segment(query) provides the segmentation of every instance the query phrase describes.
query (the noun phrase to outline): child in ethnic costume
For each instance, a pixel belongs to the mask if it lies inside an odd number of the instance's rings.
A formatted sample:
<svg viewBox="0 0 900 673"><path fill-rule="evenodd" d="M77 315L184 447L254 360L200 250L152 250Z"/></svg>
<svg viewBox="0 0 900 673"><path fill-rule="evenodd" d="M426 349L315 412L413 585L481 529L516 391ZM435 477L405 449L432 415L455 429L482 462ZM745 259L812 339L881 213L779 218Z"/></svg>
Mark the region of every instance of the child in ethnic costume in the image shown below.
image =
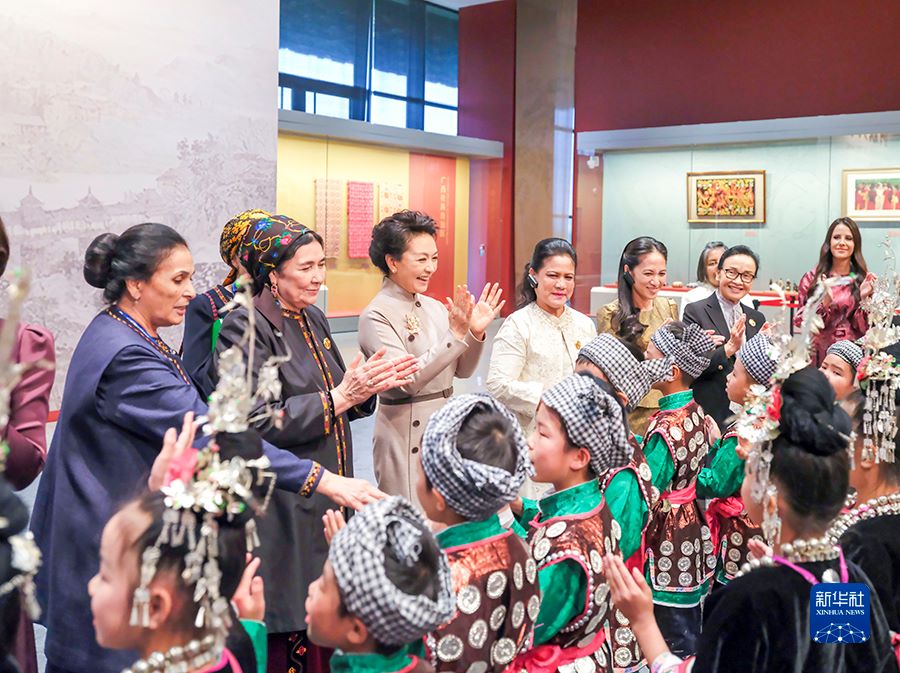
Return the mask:
<svg viewBox="0 0 900 673"><path fill-rule="evenodd" d="M652 495L652 474L640 447L642 439L629 432L629 440L633 447L632 459L623 467L609 470L600 477L601 489L611 514L621 527L620 551L631 567L643 568L641 544L651 508L654 502ZM628 411L632 411L651 389L653 384L668 374L672 364L668 358L647 360L639 349L609 334L601 334L582 348L576 362L575 372L588 372L609 383ZM620 611L611 611L606 635L612 643L615 638L614 655L614 669L619 673L643 670L646 664L626 620L622 620ZM625 656L629 651L631 655L630 662Z"/></svg>
<svg viewBox="0 0 900 673"><path fill-rule="evenodd" d="M310 586L306 605L309 638L318 645L336 649L329 663L332 673L426 673L433 670L427 661L411 653L409 647L452 618L456 605L448 562L421 515L403 497L395 496L367 505L333 533L328 557L321 577Z"/></svg>
<svg viewBox="0 0 900 673"><path fill-rule="evenodd" d="M653 384L669 372L670 363L664 359L639 360L642 354L614 336L605 333L598 336L582 348L576 361L575 373L587 372L609 383L628 411L632 411L640 400L646 396ZM599 476L605 501L612 515L622 528L620 548L626 560L639 550L651 503L651 472L639 447L642 439L629 432L629 439L634 447L633 457L625 466L610 470Z"/></svg>
<svg viewBox="0 0 900 673"><path fill-rule="evenodd" d="M771 673L820 673L826 671L896 671L888 627L877 593L871 593L871 637L867 642L848 644L814 642L809 630L810 586L824 582L869 582L858 565L844 558L842 550L824 537L829 522L840 512L848 489L849 459L847 449L851 423L845 412L836 404L833 391L820 371L808 366L788 377L778 389L760 396L756 421L747 424L761 429L748 459L742 495L752 518L772 533L774 552L743 566L741 574L725 587L712 593L704 607L704 627L698 641L696 656L684 661L669 651L653 617L652 591L640 573L629 573L619 559L607 557L606 566L615 605L631 619L633 629L656 673ZM805 354L794 361L808 362Z"/></svg>
<svg viewBox="0 0 900 673"><path fill-rule="evenodd" d="M428 519L449 526L437 534L437 541L449 559L458 609L453 620L428 634L426 641L428 654L435 671L475 671L502 673L516 656L532 647L534 620L541 600L537 579L537 567L527 544L515 532L501 525L497 512L512 503L531 469L525 438L516 417L503 405L487 394L473 394L453 397L430 419L423 436L416 493Z"/></svg>
<svg viewBox="0 0 900 673"><path fill-rule="evenodd" d="M102 647L138 651L142 658L126 671L147 672L178 670L188 673L253 673L257 664L254 656L238 656L229 646L247 637L236 623L230 604L245 571L245 554L257 544L254 514L263 512L276 482L258 436L251 431L238 434L220 434L205 450L189 450L170 465L162 491L147 494L121 508L108 522L102 534L100 569L88 585L97 639Z"/></svg>
<svg viewBox="0 0 900 673"><path fill-rule="evenodd" d="M852 341L842 340L834 343L827 350L826 355L819 368L829 381L834 389L838 400L843 401L856 389L857 377L856 378L857 369L863 359L863 351L861 347Z"/></svg>
<svg viewBox="0 0 900 673"><path fill-rule="evenodd" d="M664 636L674 652L687 655L693 653L701 621L701 601L706 594L716 563L710 532L697 500L696 481L709 448L718 435L715 424L694 399L690 384L710 366L708 354L714 347L712 339L698 325L674 322L663 325L655 332L648 347L648 356L657 358L670 357L672 362L670 378L653 385L664 394L659 402L660 409L651 420L642 450L652 471L654 503L645 535L645 570L652 587L657 618Z"/></svg>
<svg viewBox="0 0 900 673"><path fill-rule="evenodd" d="M848 559L859 565L868 577L884 608L886 620L894 637L895 654L900 661L900 604L900 462L896 461L900 444L900 341L885 348L875 351L873 355L864 359L859 369L861 392L855 393L851 400L856 441L852 448L850 483L857 493L852 507L837 518L828 533L831 540L840 544ZM881 419L880 431L873 421Z"/></svg>
<svg viewBox="0 0 900 673"><path fill-rule="evenodd" d="M575 670L611 670L613 656L604 631L610 608L602 558L607 550L617 550L622 529L607 511L597 476L628 463L632 452L624 410L608 384L586 374L574 374L544 392L536 413L536 426L529 439L529 448L537 481L553 484L553 491L538 502L536 508L526 508L520 515L529 527L528 538L537 567L543 597L539 611L535 611L535 648L517 659L513 670L546 673L575 666Z"/></svg>
<svg viewBox="0 0 900 673"><path fill-rule="evenodd" d="M744 477L744 459L737 453L738 444L737 421L730 424L721 438L715 442L710 452L710 467L702 469L697 480L697 497L711 500L707 506L706 517L718 559L715 577L717 583L726 584L736 576L741 566L750 560L749 544L752 538L763 542L761 527L749 519L740 492ZM743 406L753 386L769 388L777 364L771 355L772 344L765 334L759 333L746 342L737 352L734 367L726 379L726 392L731 402Z"/></svg>

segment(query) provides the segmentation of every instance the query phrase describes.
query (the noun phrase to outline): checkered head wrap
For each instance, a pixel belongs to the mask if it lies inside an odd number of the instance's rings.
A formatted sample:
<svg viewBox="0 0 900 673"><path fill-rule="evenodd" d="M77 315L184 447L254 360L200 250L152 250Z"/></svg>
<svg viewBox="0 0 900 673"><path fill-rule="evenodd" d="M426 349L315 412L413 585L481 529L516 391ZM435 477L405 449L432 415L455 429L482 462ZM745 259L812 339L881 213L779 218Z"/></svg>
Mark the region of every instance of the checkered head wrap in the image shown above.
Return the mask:
<svg viewBox="0 0 900 673"><path fill-rule="evenodd" d="M653 335L651 340L663 354L672 358L672 362L683 371L694 378L698 377L706 370L710 363L708 353L714 349L715 345L710 336L697 324L684 325L682 336L678 336L666 325L661 326Z"/></svg>
<svg viewBox="0 0 900 673"><path fill-rule="evenodd" d="M452 588L450 569L446 555L439 549L437 575L437 599L433 600L426 596L405 593L388 578L385 571L385 554L389 553L399 562L410 567L418 562L422 549L422 538L432 535L422 517L407 500L398 495L369 504L354 515L332 540L328 557L332 565L341 596L347 610L363 622L377 642L387 645L401 645L416 641L452 618L456 608L456 598Z"/></svg>
<svg viewBox="0 0 900 673"><path fill-rule="evenodd" d="M527 475L533 474L525 437L517 418L501 403L489 395L481 393L452 397L428 422L422 440L421 458L424 471L434 488L440 492L454 512L470 520L486 519L514 500ZM501 415L509 424L514 438L510 449L515 455L515 470L513 474L502 468L463 458L457 446L457 435L472 411L481 407Z"/></svg>
<svg viewBox="0 0 900 673"><path fill-rule="evenodd" d="M250 227L263 218L270 217L268 212L254 208L240 213L227 222L223 229L220 239L220 254L222 259L230 268L229 273L223 282L224 286L232 284L237 279L237 270L233 265L233 260L239 254L242 241Z"/></svg>
<svg viewBox="0 0 900 673"><path fill-rule="evenodd" d="M861 347L852 341L846 340L841 340L832 344L827 350L827 354L835 354L849 364L855 372L862 360L864 355Z"/></svg>
<svg viewBox="0 0 900 673"><path fill-rule="evenodd" d="M778 363L773 357L773 344L767 336L760 332L750 339L746 341L738 351L737 356L749 374L756 382L768 387L775 372Z"/></svg>
<svg viewBox="0 0 900 673"><path fill-rule="evenodd" d="M606 332L594 338L579 350L578 357L587 360L599 368L613 388L627 396L627 411L633 411L640 401L649 393L653 384L666 376L671 369L671 360L667 358L650 360L639 362L630 351L619 339Z"/></svg>
<svg viewBox="0 0 900 673"><path fill-rule="evenodd" d="M633 447L628 440L628 430L620 404L587 376L574 373L544 392L540 401L556 412L561 418L566 434L573 446L587 448L591 455L590 464L596 474L601 475L607 470L623 466L632 458Z"/></svg>

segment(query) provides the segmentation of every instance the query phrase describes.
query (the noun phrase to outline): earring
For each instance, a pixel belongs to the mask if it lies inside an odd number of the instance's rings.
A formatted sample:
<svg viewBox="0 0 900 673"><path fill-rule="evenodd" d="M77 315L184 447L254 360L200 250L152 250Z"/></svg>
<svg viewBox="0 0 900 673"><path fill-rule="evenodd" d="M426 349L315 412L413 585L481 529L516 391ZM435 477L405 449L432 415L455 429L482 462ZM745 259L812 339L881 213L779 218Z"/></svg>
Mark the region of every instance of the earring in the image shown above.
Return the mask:
<svg viewBox="0 0 900 673"><path fill-rule="evenodd" d="M767 542L770 546L774 547L780 544L782 522L777 511L777 488L773 485L769 485L766 492L766 496L764 506L763 520L760 527Z"/></svg>
<svg viewBox="0 0 900 673"><path fill-rule="evenodd" d="M277 283L273 282L272 281L270 288L271 293L273 297L277 300L278 298L278 288Z"/></svg>

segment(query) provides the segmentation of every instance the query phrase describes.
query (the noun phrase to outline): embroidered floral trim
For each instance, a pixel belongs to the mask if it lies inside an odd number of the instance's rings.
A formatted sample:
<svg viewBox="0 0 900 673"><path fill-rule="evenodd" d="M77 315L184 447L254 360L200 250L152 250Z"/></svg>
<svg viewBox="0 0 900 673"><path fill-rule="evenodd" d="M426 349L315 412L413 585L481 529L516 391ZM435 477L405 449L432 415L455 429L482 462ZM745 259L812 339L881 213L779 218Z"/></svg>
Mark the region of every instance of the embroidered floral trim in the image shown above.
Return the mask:
<svg viewBox="0 0 900 673"><path fill-rule="evenodd" d="M321 474L322 470L322 466L318 463L314 462L299 494L304 497L309 497L313 492Z"/></svg>
<svg viewBox="0 0 900 673"><path fill-rule="evenodd" d="M331 417L328 401L325 392L320 391L319 395L323 406L324 433L327 437L331 431Z"/></svg>

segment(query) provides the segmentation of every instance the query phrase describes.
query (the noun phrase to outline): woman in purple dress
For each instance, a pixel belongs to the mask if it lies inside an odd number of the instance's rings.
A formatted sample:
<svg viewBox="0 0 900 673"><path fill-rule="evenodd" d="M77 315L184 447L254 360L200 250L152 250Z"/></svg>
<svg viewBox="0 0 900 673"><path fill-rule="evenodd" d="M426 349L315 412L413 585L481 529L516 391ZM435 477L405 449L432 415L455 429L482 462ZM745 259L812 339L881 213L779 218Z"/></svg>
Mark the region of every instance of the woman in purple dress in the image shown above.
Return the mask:
<svg viewBox="0 0 900 673"><path fill-rule="evenodd" d="M867 330L867 319L860 303L871 295L873 290L874 275L869 273L863 256L860 230L855 221L848 217L841 217L831 223L821 248L819 261L815 269L805 273L799 284L799 309L794 320L795 327L801 327L806 304L820 280L831 277L849 277L849 283L830 287L823 302L819 305L818 312L825 325L814 338L812 353L814 366L819 368L829 346L840 339L854 341L864 335Z"/></svg>

